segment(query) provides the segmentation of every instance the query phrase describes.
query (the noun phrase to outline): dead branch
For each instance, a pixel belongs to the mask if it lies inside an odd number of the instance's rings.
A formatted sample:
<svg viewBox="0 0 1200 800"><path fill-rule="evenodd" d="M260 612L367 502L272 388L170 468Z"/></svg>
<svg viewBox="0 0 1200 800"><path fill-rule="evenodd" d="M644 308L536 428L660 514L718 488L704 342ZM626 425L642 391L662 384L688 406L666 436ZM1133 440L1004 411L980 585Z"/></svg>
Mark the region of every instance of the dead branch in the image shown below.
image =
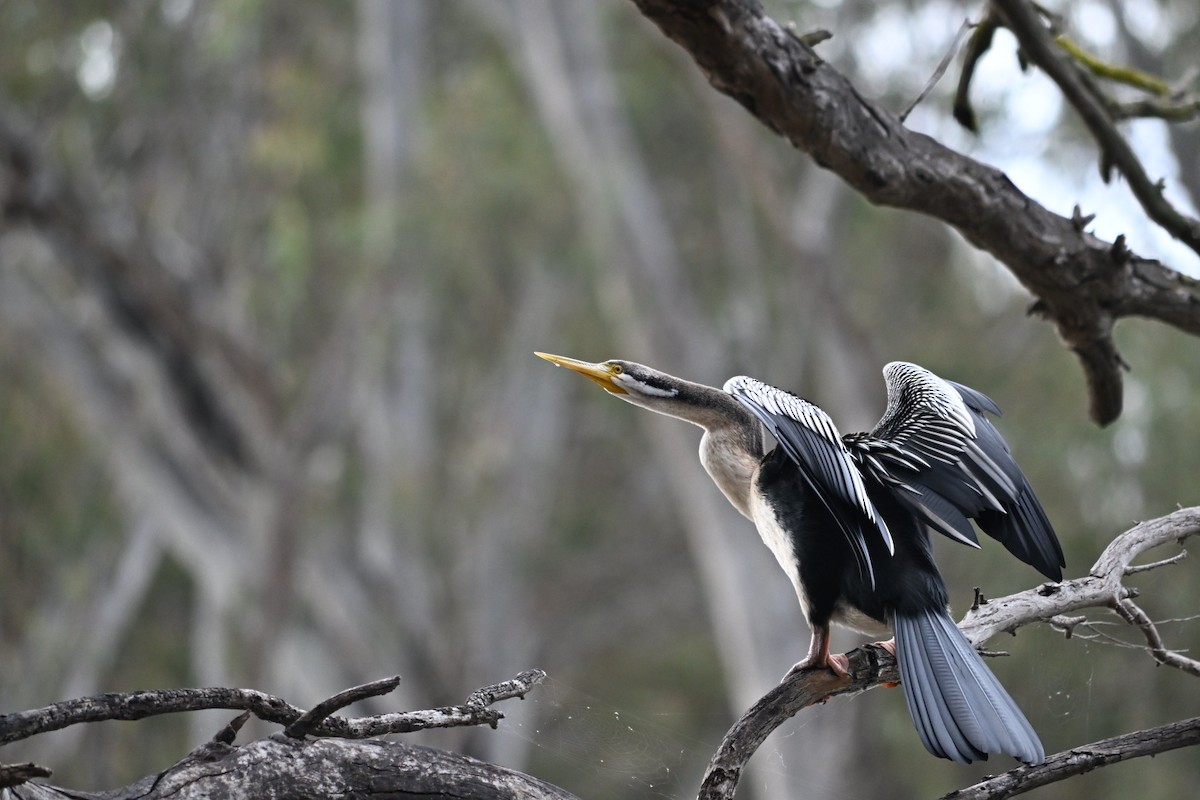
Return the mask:
<svg viewBox="0 0 1200 800"><path fill-rule="evenodd" d="M1129 733L1073 748L1048 757L1042 764L1034 766L1022 766L943 796L940 800L1000 800L1101 767L1144 756L1150 756L1176 749L1200 744L1200 716L1157 727Z"/></svg>
<svg viewBox="0 0 1200 800"><path fill-rule="evenodd" d="M1014 186L1003 173L905 128L895 114L864 98L847 79L763 11L757 0L633 0L643 14L690 55L714 87L738 101L758 120L842 178L873 203L927 214L954 227L972 244L1000 259L1037 299L1033 309L1054 322L1064 343L1078 355L1088 383L1091 417L1099 424L1109 424L1121 414L1123 363L1112 337L1113 325L1124 316L1145 316L1200 336L1200 290L1196 282L1154 261L1137 256L1120 244L1095 237L1070 218L1050 212ZM972 47L983 48L988 30L984 29Z"/></svg>
<svg viewBox="0 0 1200 800"><path fill-rule="evenodd" d="M976 645L1001 632L1013 632L1023 626L1079 611L1086 608L1111 608L1112 601L1127 598L1133 592L1122 583L1133 561L1149 550L1181 541L1200 532L1200 507L1191 507L1176 511L1163 517L1141 523L1117 537L1106 548L1085 577L1067 580L1059 584L1044 584L1038 588L990 601L968 612L959 625Z"/></svg>
<svg viewBox="0 0 1200 800"><path fill-rule="evenodd" d="M284 735L301 740L335 712L360 700L389 693L399 685L401 677L395 676L348 689L333 696L313 707L285 728Z"/></svg>
<svg viewBox="0 0 1200 800"><path fill-rule="evenodd" d="M1086 577L1041 586L1014 595L977 603L960 622L960 628L977 647L1000 632L1011 632L1039 621L1072 630L1084 620L1064 616L1085 608L1113 609L1135 593L1122 583L1133 561L1144 553L1159 546L1182 543L1189 536L1200 535L1200 507L1190 507L1138 525L1115 538L1103 552ZM838 696L858 694L882 683L896 683L899 679L895 658L881 648L869 644L848 653L851 677L843 680L827 670L807 670L774 688L740 718L728 732L707 768L697 800L728 800L732 797L746 763L771 732L802 709ZM1148 730L1074 749L1048 758L1046 764L1071 765L1090 757L1079 753L1107 754L1106 742L1128 739L1160 750L1131 751L1129 756L1096 755L1094 762L1071 773L1066 766L1041 772L1042 767L1021 769L1039 770L1037 780L1051 782L1130 757L1200 743L1192 723L1176 723L1180 730L1167 725L1160 734ZM1199 675L1196 662L1166 648L1152 623L1132 614L1126 621L1147 635L1148 649L1157 662ZM1167 558L1156 563L1165 566L1173 561Z"/></svg>
<svg viewBox="0 0 1200 800"><path fill-rule="evenodd" d="M393 741L355 741L329 738L298 740L278 734L237 747L216 743L205 744L162 773L114 791L95 793L61 789L32 781L6 790L5 800L197 800L252 797L258 800L287 800L350 797L456 798L460 800L579 800L571 793L531 776L451 752Z"/></svg>
<svg viewBox="0 0 1200 800"><path fill-rule="evenodd" d="M305 712L277 697L253 690L222 688L200 688L111 693L65 701L41 708L0 716L0 746L79 723L109 720L136 720L159 715L209 709L247 710L264 721L291 726L305 716ZM475 690L465 704L435 709L384 714L351 719L327 715L313 724L306 724L304 732L311 736L363 739L391 733L406 733L431 728L485 725L494 726L504 715L489 707L492 703L524 695L545 679L545 671L533 669L525 671L509 681ZM390 678L340 693L314 709L325 709L328 702L336 704L328 713L359 697L390 692L400 679Z"/></svg>
<svg viewBox="0 0 1200 800"><path fill-rule="evenodd" d="M110 719L134 720L167 713L214 708L246 708L244 713L169 770L113 792L83 794L29 781L51 775L49 770L33 764L0 766L0 785L13 800L41 798L182 798L252 796L261 798L355 796L373 793L404 797L525 798L532 800L573 800L573 795L532 777L453 753L391 741L355 741L389 733L409 732L431 727L495 724L504 715L490 707L494 702L523 696L546 677L542 670L528 670L509 680L474 691L461 706L348 719L330 715L356 700L388 693L398 685L399 677L376 681L338 693L306 713L280 699L252 690L222 689L189 689L99 695L0 717L0 745L75 724ZM287 724L285 731L240 747L232 745L238 731L251 713L265 720Z"/></svg>
<svg viewBox="0 0 1200 800"><path fill-rule="evenodd" d="M1154 659L1160 664L1176 668L1200 678L1200 661L1186 657L1180 653L1167 649L1156 625L1146 612L1130 599L1126 598L1113 603L1113 610L1130 625L1139 629L1144 635L1147 648Z"/></svg>

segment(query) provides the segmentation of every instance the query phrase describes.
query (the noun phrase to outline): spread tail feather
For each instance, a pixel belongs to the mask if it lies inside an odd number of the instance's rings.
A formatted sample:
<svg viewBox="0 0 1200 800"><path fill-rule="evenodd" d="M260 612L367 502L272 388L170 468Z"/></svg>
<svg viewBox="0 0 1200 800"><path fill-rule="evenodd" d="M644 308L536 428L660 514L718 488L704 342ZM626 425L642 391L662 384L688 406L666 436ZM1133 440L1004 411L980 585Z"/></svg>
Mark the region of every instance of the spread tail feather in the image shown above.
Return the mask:
<svg viewBox="0 0 1200 800"><path fill-rule="evenodd" d="M934 755L962 763L986 759L989 753L1006 753L1029 765L1044 761L1043 745L1023 714L946 612L928 611L910 615L895 615L893 622L897 655L904 693L910 713L924 745Z"/></svg>

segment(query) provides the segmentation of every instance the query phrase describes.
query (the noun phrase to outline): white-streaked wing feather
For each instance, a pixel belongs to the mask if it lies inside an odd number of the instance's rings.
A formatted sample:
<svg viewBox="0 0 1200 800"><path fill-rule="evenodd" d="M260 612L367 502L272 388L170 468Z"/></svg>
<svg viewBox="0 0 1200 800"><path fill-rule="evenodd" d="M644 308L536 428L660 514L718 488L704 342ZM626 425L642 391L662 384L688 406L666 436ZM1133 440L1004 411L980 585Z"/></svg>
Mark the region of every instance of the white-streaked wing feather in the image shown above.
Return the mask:
<svg viewBox="0 0 1200 800"><path fill-rule="evenodd" d="M868 496L860 471L830 417L817 406L796 396L745 376L738 376L727 381L724 388L750 410L773 435L841 527L868 572L873 573L863 536L863 528L877 530L889 550L894 553L894 544L887 526ZM854 514L859 519L846 519L846 513Z"/></svg>
<svg viewBox="0 0 1200 800"><path fill-rule="evenodd" d="M1017 488L1008 471L979 446L978 425L982 423L990 427L986 420L972 412L956 386L921 367L907 362L890 362L883 371L887 386L888 404L884 415L872 431L873 436L893 442L902 448L927 459L935 459L958 469L967 483L992 509L1003 512L1005 505L1004 498L1016 496ZM980 393L970 390L994 409L996 404Z"/></svg>
<svg viewBox="0 0 1200 800"><path fill-rule="evenodd" d="M1061 579L1062 552L1053 529L1021 470L1014 461L1008 446L984 413L1000 414L993 400L971 388L948 381L919 366L904 362L891 362L884 369L889 405L880 421L864 439L886 441L909 456L924 459L929 465L922 469L892 469L892 485L900 483L926 500L913 502L935 528L962 542L976 544L966 517L974 518L985 531L1002 542L1009 550L1053 579Z"/></svg>

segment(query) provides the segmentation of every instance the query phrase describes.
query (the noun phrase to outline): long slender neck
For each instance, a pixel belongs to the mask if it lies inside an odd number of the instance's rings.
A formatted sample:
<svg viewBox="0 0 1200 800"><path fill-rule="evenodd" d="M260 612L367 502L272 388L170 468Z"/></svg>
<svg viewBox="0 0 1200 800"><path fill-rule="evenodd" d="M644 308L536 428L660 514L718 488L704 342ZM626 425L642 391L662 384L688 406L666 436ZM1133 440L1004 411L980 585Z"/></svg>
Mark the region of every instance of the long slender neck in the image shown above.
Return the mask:
<svg viewBox="0 0 1200 800"><path fill-rule="evenodd" d="M699 452L700 460L706 471L733 506L746 517L752 519L750 504L753 477L763 455L763 437L760 424L737 400L723 390L675 378L676 395L668 398L654 398L654 402L631 401L649 409L690 422L704 429Z"/></svg>

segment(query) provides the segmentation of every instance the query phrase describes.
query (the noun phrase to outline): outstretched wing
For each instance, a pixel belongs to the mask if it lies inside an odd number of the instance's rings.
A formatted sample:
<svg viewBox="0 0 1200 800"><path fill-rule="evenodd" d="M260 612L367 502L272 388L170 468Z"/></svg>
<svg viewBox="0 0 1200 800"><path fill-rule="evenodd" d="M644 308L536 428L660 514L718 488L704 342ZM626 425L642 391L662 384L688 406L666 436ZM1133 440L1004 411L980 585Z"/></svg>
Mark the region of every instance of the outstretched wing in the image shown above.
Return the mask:
<svg viewBox="0 0 1200 800"><path fill-rule="evenodd" d="M903 490L898 493L935 529L961 542L977 546L977 540L967 518L973 518L984 531L1001 542L1012 553L1053 580L1061 580L1064 558L1057 536L1033 490L1013 458L1007 444L985 414L1000 414L995 402L976 390L944 379L917 365L892 361L884 369L888 398L887 410L870 434L851 437L847 443L861 461L873 454L874 458L867 466L876 476Z"/></svg>
<svg viewBox="0 0 1200 800"><path fill-rule="evenodd" d="M890 531L868 496L861 474L832 421L820 408L796 396L745 376L738 376L726 382L724 389L738 400L770 431L784 451L797 466L802 477L812 492L826 507L841 529L873 586L874 574L866 543L866 535L880 535L890 552L895 552Z"/></svg>

